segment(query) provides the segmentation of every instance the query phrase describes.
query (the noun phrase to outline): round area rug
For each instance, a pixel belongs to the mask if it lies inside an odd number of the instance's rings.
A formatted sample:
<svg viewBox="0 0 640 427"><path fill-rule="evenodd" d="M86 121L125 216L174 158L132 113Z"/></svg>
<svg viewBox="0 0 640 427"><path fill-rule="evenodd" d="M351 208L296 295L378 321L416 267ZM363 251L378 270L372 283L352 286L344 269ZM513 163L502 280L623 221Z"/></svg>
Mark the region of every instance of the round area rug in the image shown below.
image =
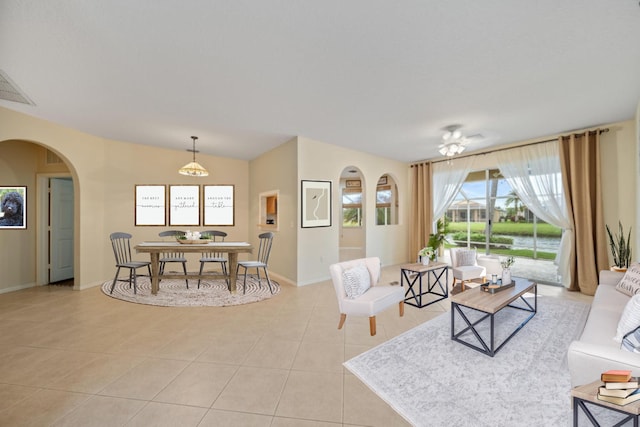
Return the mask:
<svg viewBox="0 0 640 427"><path fill-rule="evenodd" d="M263 279L261 285L255 280L247 280L246 295L243 287L242 280L237 280L237 294L230 293L224 280L202 280L198 289L197 280L189 280L189 289L186 288L186 282L182 279L161 279L157 295L151 295L151 283L149 277L137 277L137 293L134 295L133 286L129 287L128 282L117 281L112 294L110 291L112 280L104 283L101 288L104 294L114 298L135 303L159 306L184 307L207 306L231 306L258 302L276 296L280 291L280 285L271 279L272 295L265 279Z"/></svg>

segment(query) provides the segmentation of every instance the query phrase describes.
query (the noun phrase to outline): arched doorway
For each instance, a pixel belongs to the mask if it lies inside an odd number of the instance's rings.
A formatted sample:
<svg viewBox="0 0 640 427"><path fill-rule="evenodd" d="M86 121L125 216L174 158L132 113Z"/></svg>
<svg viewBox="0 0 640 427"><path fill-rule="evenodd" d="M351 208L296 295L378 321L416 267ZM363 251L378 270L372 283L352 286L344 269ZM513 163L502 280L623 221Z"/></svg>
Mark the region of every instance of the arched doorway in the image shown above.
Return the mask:
<svg viewBox="0 0 640 427"><path fill-rule="evenodd" d="M339 257L340 261L362 258L366 256L366 237L365 204L364 178L360 170L354 166L348 166L342 171L339 182L340 218L339 227L340 232L339 247Z"/></svg>

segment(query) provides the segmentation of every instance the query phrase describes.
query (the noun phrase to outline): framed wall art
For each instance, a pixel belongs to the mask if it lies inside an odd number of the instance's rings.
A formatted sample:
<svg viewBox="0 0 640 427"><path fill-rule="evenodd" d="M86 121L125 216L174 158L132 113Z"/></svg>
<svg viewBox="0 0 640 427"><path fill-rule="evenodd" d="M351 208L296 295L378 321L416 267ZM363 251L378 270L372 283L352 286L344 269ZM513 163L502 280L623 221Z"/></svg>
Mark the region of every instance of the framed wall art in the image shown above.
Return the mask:
<svg viewBox="0 0 640 427"><path fill-rule="evenodd" d="M234 185L204 185L203 196L204 215L203 216L203 225L208 226L234 226Z"/></svg>
<svg viewBox="0 0 640 427"><path fill-rule="evenodd" d="M345 186L350 188L357 187L361 187L361 180L346 180L345 185Z"/></svg>
<svg viewBox="0 0 640 427"><path fill-rule="evenodd" d="M166 185L135 185L135 226L166 226Z"/></svg>
<svg viewBox="0 0 640 427"><path fill-rule="evenodd" d="M301 180L301 228L322 227L326 227L331 226L331 181L323 181Z"/></svg>
<svg viewBox="0 0 640 427"><path fill-rule="evenodd" d="M26 195L27 187L25 186L0 186L0 229L27 229L27 193Z"/></svg>
<svg viewBox="0 0 640 427"><path fill-rule="evenodd" d="M171 185L169 188L169 226L200 226L200 185Z"/></svg>

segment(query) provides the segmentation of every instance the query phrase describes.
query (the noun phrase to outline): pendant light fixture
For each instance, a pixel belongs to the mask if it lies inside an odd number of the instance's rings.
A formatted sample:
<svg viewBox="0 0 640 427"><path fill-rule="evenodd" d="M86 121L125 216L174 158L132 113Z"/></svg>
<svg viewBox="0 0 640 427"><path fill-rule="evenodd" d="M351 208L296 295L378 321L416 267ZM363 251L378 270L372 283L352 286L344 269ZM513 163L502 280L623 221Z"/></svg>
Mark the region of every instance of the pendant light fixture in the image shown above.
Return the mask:
<svg viewBox="0 0 640 427"><path fill-rule="evenodd" d="M195 157L195 153L198 152L195 147L195 143L198 138L197 136L191 136L193 143L193 148L186 150L193 153L193 161L180 168L178 172L183 175L189 176L200 177L208 176L208 171L204 167L197 163Z"/></svg>

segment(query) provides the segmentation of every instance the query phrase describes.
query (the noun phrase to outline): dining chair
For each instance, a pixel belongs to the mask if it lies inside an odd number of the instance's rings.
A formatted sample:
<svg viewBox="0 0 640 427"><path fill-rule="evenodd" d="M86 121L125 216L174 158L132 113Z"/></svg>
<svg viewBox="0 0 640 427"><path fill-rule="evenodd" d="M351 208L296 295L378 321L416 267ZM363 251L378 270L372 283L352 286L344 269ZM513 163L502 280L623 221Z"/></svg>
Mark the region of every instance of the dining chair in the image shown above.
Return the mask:
<svg viewBox="0 0 640 427"><path fill-rule="evenodd" d="M110 234L110 238L116 262L117 271L111 286L110 293L113 293L116 281L121 281L128 282L130 287L133 282L134 294L137 293L136 280L138 275L136 274L137 269L147 267L148 271L148 276L151 277L150 261L133 261L131 255L130 240L133 235L123 232L115 232ZM129 276L127 280L122 279L118 279L121 268L125 268L129 269Z"/></svg>
<svg viewBox="0 0 640 427"><path fill-rule="evenodd" d="M227 269L227 260L224 256L224 253L212 251L203 253L203 255L200 260L200 264L199 275L202 276L204 265L207 263L218 263L221 265L222 273L229 289L230 289L229 275ZM212 242L223 242L228 233L216 230L207 230L200 233L203 236L208 236ZM201 278L198 278L198 289L200 286Z"/></svg>
<svg viewBox="0 0 640 427"><path fill-rule="evenodd" d="M162 276L164 273L166 263L181 263L183 268L184 274L187 275L187 271L186 264L187 260L182 252L165 252L160 254L159 263L159 276ZM158 233L159 237L171 237L176 238L185 234L185 231L175 230L168 230ZM187 289L189 288L188 279L185 279Z"/></svg>
<svg viewBox="0 0 640 427"><path fill-rule="evenodd" d="M258 252L257 259L252 261L241 261L237 262L236 277L240 268L244 268L244 278L243 280L244 292L246 295L246 283L247 273L250 268L256 268L256 273L259 285L261 286L260 270L258 269L262 268L266 277L269 288L273 295L273 291L267 269L268 267L268 261L272 245L274 233L272 232L266 232L259 235L260 242Z"/></svg>
<svg viewBox="0 0 640 427"><path fill-rule="evenodd" d="M370 332L371 337L376 335L376 315L395 304L399 304L399 314L401 318L404 314L405 289L401 286L396 286L379 284L380 278L380 259L376 257L370 257L331 264L329 269L339 305L340 317L338 329L342 329L347 315L369 316Z"/></svg>

